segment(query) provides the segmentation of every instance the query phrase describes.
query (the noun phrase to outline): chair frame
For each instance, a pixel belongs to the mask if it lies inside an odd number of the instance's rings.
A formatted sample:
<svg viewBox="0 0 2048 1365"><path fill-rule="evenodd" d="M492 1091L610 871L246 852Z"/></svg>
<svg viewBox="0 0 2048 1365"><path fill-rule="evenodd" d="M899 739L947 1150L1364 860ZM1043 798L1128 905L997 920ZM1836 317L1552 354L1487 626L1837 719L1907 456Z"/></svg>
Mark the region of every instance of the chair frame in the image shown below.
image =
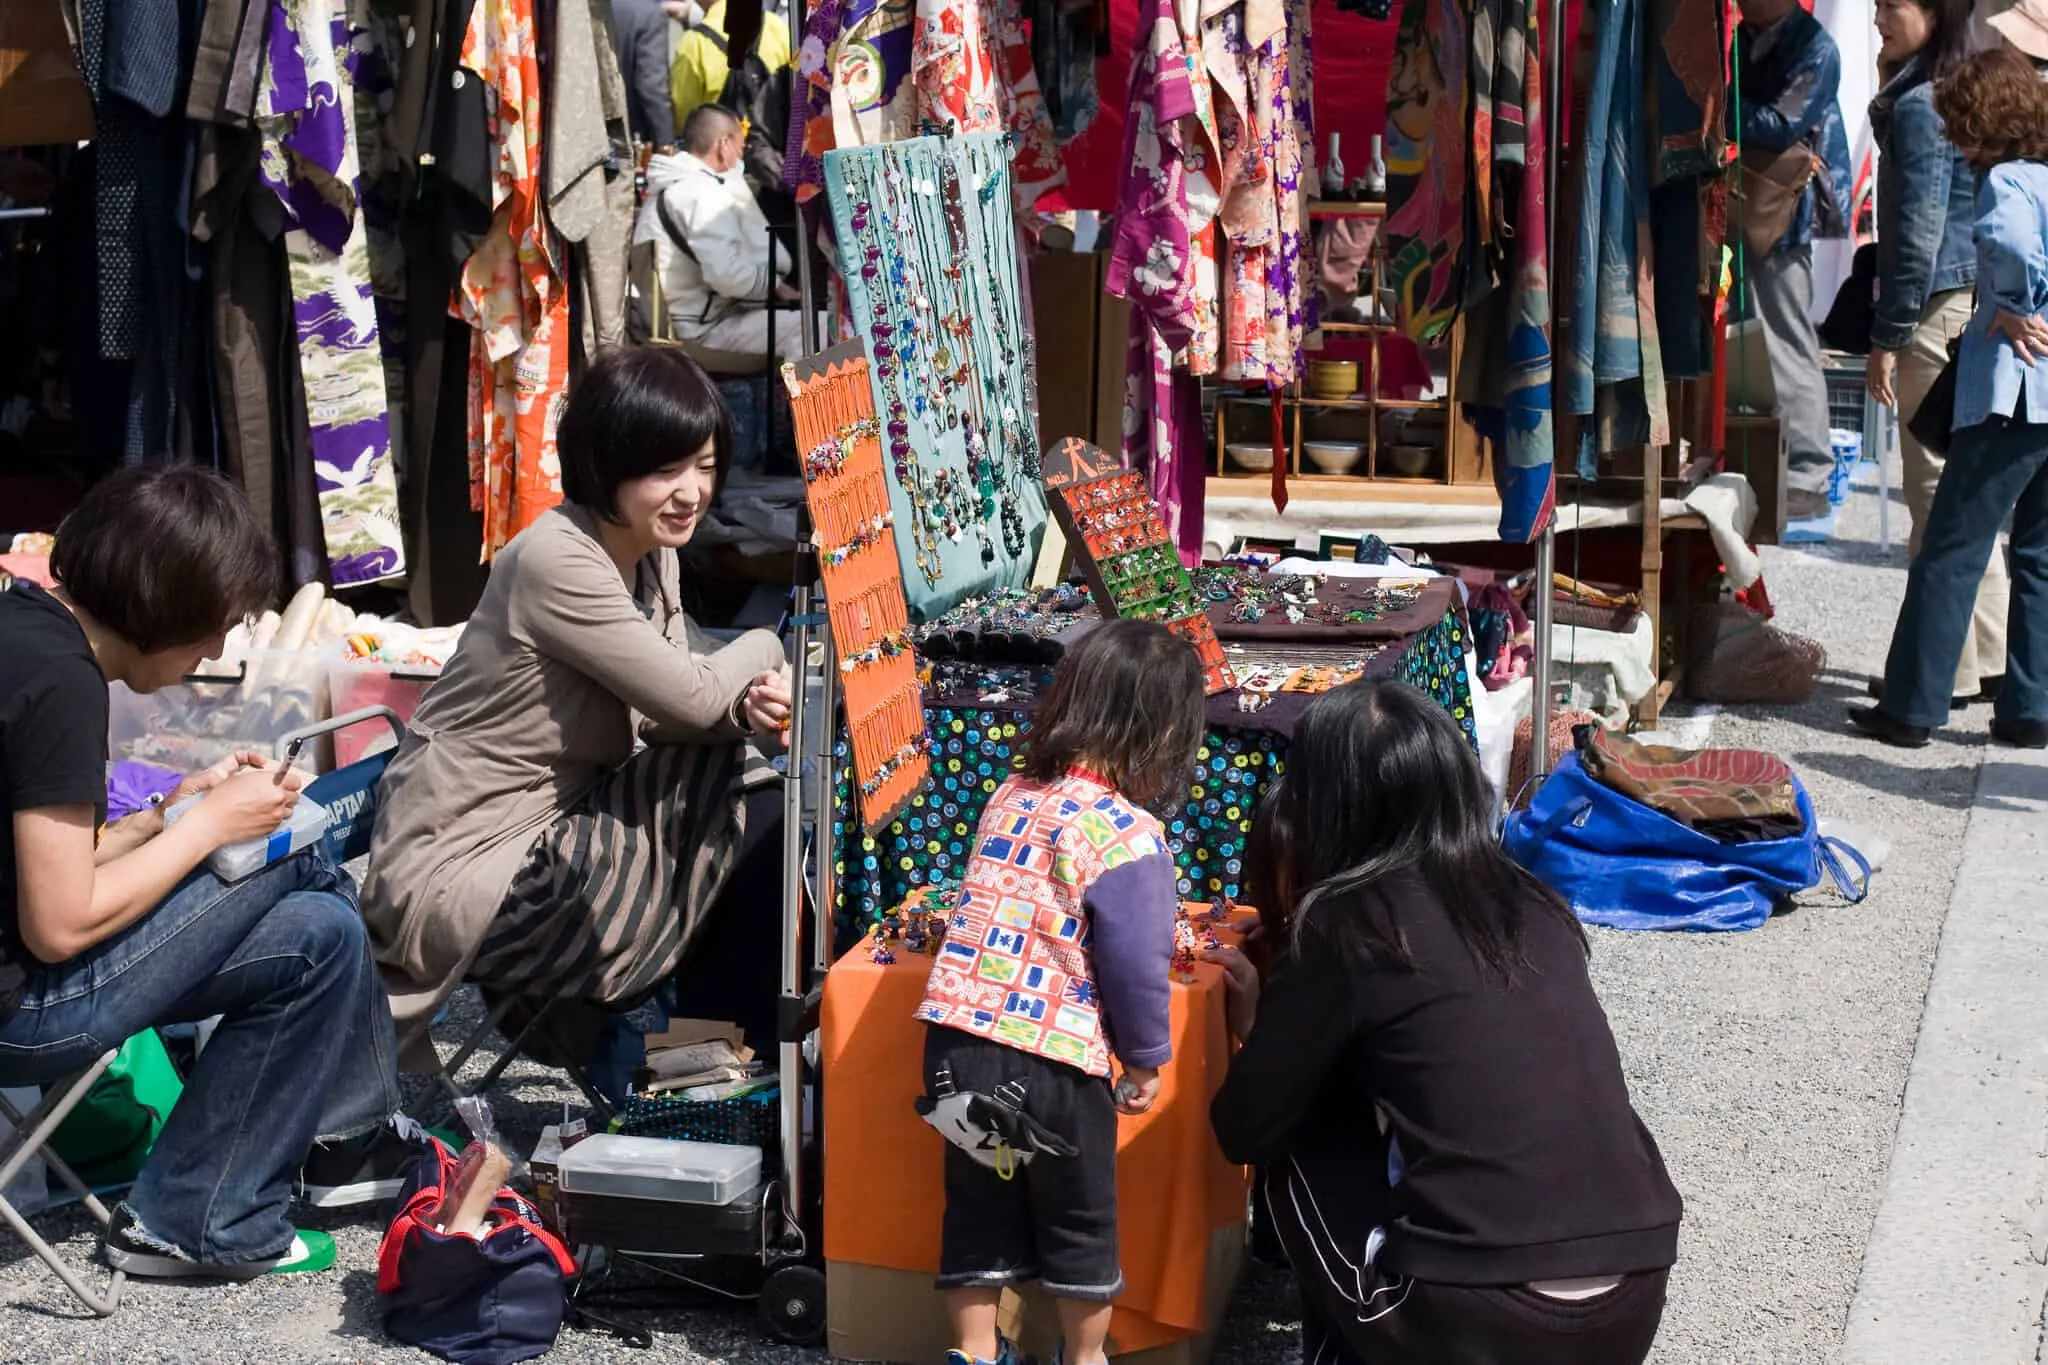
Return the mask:
<svg viewBox="0 0 2048 1365"><path fill-rule="evenodd" d="M44 1088L43 1100L28 1114L24 1115L1 1094L0 1111L13 1125L13 1131L0 1141L0 1192L39 1154L46 1168L75 1193L104 1232L111 1222L111 1213L95 1193L48 1144L57 1129L113 1063L119 1050L109 1050L83 1071L66 1080ZM0 1193L0 1217L48 1267L80 1303L99 1318L111 1317L121 1304L126 1276L115 1268L105 1294L96 1293L10 1202Z"/></svg>

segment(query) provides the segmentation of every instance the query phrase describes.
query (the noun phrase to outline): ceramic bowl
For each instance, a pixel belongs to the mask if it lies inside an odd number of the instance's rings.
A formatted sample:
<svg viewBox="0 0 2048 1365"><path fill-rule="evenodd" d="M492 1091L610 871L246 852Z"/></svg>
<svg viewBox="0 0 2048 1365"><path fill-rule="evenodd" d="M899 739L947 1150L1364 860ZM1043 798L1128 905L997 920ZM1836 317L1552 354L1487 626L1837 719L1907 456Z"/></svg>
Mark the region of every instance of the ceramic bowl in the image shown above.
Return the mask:
<svg viewBox="0 0 2048 1365"><path fill-rule="evenodd" d="M1434 449L1426 445L1398 444L1383 448L1382 457L1387 472L1396 476L1414 478L1428 476L1435 456Z"/></svg>
<svg viewBox="0 0 2048 1365"><path fill-rule="evenodd" d="M1361 380L1361 367L1357 361L1318 361L1309 362L1307 373L1307 383L1310 394L1318 399L1343 399L1353 397L1358 391Z"/></svg>
<svg viewBox="0 0 2048 1365"><path fill-rule="evenodd" d="M1327 441L1304 441L1302 450L1313 465L1325 475L1339 475L1351 472L1363 458L1365 451L1363 443Z"/></svg>
<svg viewBox="0 0 2048 1365"><path fill-rule="evenodd" d="M1270 444L1250 443L1231 443L1226 445L1226 452L1231 462L1247 472L1269 473L1273 467L1274 453Z"/></svg>

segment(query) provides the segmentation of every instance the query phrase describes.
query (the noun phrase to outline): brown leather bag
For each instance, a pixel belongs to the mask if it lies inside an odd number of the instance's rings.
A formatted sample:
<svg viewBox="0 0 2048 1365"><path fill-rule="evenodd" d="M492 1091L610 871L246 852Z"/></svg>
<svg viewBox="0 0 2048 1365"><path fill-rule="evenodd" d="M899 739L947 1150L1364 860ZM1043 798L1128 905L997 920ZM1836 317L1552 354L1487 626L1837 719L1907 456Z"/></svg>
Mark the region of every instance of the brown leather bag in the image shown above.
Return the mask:
<svg viewBox="0 0 2048 1365"><path fill-rule="evenodd" d="M1804 192L1814 179L1821 161L1805 143L1794 143L1790 148L1775 152L1745 147L1740 160L1741 223L1744 243L1751 253L1769 255L1790 228Z"/></svg>

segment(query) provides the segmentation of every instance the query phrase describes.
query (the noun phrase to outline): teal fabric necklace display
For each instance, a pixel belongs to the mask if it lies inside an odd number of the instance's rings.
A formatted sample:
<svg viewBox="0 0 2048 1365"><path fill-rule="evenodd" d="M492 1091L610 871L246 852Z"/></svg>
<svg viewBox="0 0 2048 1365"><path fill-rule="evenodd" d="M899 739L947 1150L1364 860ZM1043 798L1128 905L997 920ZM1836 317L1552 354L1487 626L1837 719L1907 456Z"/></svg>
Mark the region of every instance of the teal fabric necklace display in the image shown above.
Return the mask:
<svg viewBox="0 0 2048 1365"><path fill-rule="evenodd" d="M913 620L927 620L970 596L1029 581L1047 516L1039 469L1033 348L1024 334L1021 273L1009 189L1008 139L994 134L926 138L832 152L825 157L826 184L854 328L868 355L896 524L906 592Z"/></svg>

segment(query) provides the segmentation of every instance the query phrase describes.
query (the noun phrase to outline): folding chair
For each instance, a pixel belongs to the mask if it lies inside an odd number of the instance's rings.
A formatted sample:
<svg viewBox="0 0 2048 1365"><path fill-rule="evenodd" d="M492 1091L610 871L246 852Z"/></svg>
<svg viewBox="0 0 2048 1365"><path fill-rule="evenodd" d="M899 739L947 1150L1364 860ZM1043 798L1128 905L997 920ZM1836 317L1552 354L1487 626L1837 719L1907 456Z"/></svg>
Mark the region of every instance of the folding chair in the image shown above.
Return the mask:
<svg viewBox="0 0 2048 1365"><path fill-rule="evenodd" d="M451 1102L488 1091L533 1042L549 1038L548 1017L554 1002L507 997L488 1007L485 1018L450 1058L440 1058L437 1079ZM367 856L375 824L378 787L394 751L382 751L310 782L306 793L329 808L332 818L326 841L338 865ZM406 731L403 723L389 707L367 707L281 736L275 744L279 758L295 740L313 740L360 723L384 721L401 741ZM507 1015L522 1002L535 1005L532 1016L508 1041L501 1054L478 1081L466 1087L456 1078L461 1069L498 1029ZM572 1059L560 1065L606 1123L612 1112L585 1069Z"/></svg>
<svg viewBox="0 0 2048 1365"><path fill-rule="evenodd" d="M22 1169L40 1153L47 1172L52 1173L81 1198L82 1204L103 1229L110 1223L110 1212L93 1192L47 1144L60 1125L114 1061L119 1050L109 1050L79 1075L45 1089L42 1101L26 1116L0 1094L0 1110L13 1125L13 1132L0 1142L0 1191L4 1191ZM37 1254L81 1304L98 1317L111 1317L120 1304L125 1282L124 1272L113 1270L106 1294L96 1294L0 1192L0 1214L17 1236Z"/></svg>

